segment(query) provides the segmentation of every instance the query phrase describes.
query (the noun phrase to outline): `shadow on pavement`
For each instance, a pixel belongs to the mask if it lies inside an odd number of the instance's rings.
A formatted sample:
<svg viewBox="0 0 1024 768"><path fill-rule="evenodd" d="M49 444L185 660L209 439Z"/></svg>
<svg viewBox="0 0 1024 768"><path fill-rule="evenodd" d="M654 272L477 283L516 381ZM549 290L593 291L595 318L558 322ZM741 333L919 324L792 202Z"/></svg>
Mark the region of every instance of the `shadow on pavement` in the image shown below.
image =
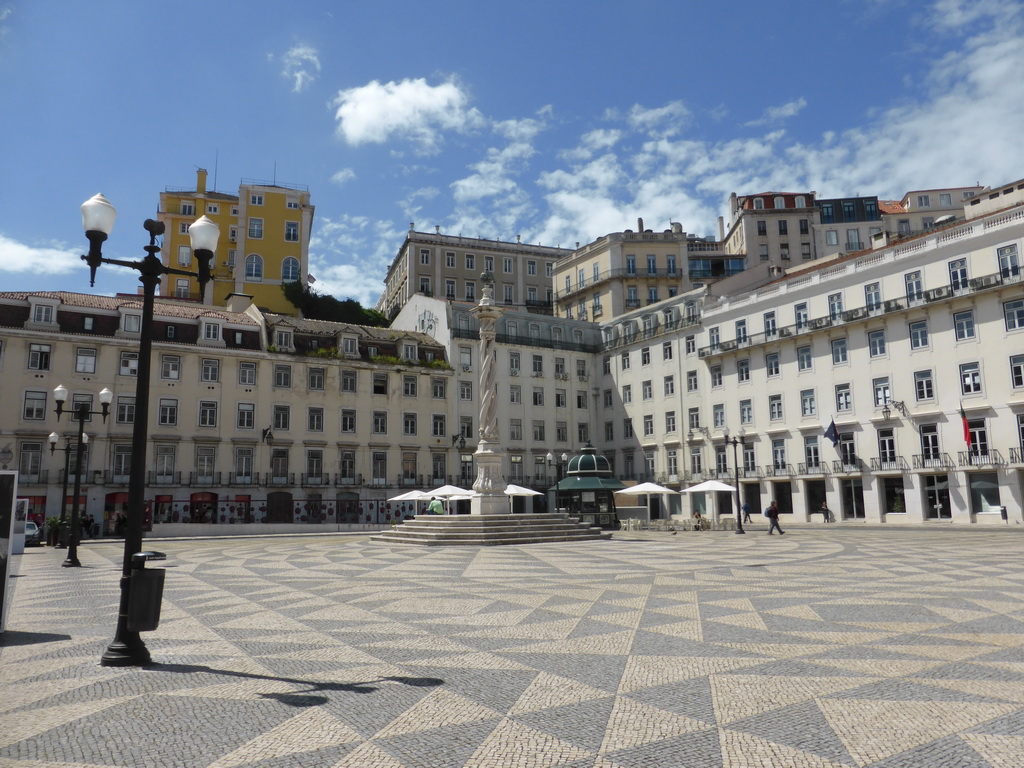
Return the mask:
<svg viewBox="0 0 1024 768"><path fill-rule="evenodd" d="M186 674L195 673L206 673L214 675L283 682L308 687L291 693L275 693L259 694L264 698L271 699L290 706L299 707L321 706L329 701L328 697L319 695L306 695L320 692L339 691L363 694L372 693L378 689L372 684L392 682L414 687L432 687L444 684L444 680L437 678L428 678L392 676L356 683L316 682L307 680L218 669L203 665L175 664L161 664L144 667L143 671L161 671Z"/></svg>
<svg viewBox="0 0 1024 768"><path fill-rule="evenodd" d="M71 639L71 635L42 632L13 631L9 630L0 634L0 647L10 647L43 643L66 641Z"/></svg>

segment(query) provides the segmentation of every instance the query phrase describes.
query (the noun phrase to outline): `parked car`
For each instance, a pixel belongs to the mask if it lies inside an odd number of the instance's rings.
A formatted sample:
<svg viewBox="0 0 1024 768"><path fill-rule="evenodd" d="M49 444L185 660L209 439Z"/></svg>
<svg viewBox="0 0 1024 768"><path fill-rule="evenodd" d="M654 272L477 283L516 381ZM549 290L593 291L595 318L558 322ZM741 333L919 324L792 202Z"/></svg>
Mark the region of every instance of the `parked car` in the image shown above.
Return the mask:
<svg viewBox="0 0 1024 768"><path fill-rule="evenodd" d="M25 546L42 546L42 532L39 526L34 521L25 521Z"/></svg>

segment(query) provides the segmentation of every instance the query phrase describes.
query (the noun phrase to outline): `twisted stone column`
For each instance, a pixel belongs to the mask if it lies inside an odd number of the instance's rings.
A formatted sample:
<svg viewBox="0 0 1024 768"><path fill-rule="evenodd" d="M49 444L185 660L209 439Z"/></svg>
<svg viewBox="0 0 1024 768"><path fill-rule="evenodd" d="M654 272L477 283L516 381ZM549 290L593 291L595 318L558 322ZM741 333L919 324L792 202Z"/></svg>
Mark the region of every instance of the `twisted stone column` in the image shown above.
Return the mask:
<svg viewBox="0 0 1024 768"><path fill-rule="evenodd" d="M479 356L480 364L480 405L478 434L479 438L475 458L477 466L477 476L472 488L478 495L471 500L471 514L505 514L509 512L508 497L503 493L507 485L502 473L503 452L500 445L498 423L496 388L496 365L495 356L496 322L503 312L502 308L495 305L493 298L493 275L486 271L481 277L483 287L479 304L470 311L478 318L480 330Z"/></svg>

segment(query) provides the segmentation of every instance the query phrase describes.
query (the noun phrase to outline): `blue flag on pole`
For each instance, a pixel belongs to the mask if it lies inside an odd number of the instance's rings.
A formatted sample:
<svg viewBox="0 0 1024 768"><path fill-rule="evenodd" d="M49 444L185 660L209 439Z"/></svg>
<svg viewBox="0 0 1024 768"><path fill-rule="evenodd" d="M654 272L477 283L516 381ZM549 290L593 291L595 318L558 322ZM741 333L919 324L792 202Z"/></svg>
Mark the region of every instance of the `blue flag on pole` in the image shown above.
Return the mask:
<svg viewBox="0 0 1024 768"><path fill-rule="evenodd" d="M824 436L831 441L835 448L838 444L840 439L837 428L833 419L825 432Z"/></svg>

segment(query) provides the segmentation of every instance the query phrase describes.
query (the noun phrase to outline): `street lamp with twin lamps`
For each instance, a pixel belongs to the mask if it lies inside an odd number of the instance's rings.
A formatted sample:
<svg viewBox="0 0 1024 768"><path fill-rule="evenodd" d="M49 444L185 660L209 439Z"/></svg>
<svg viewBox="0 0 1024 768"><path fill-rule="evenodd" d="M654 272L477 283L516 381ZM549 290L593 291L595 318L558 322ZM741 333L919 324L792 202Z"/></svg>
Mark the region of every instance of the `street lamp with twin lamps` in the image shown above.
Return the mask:
<svg viewBox="0 0 1024 768"><path fill-rule="evenodd" d="M568 455L564 453L558 458L549 450L545 458L549 469L555 463L557 475L557 479L555 489L555 511L557 512L559 508L560 485L562 478L563 471L568 460Z"/></svg>
<svg viewBox="0 0 1024 768"><path fill-rule="evenodd" d="M741 446L745 447L745 437L744 432L741 428L738 438L737 436L730 437L726 432L724 436L724 441L726 445L732 445L734 462L735 476L736 534L746 534L743 528L739 474L739 470L737 450L737 446Z"/></svg>
<svg viewBox="0 0 1024 768"><path fill-rule="evenodd" d="M66 520L66 504L68 493L68 481L70 473L70 457L78 448L66 439L66 444L59 449L63 452L65 456L62 491L58 531L58 537L56 548L62 549L67 547L70 530ZM55 453L60 436L57 432L52 432L48 437L51 456ZM84 442L88 443L88 433L83 433L82 438Z"/></svg>
<svg viewBox="0 0 1024 768"><path fill-rule="evenodd" d="M77 548L80 535L80 510L81 477L84 447L87 441L84 431L85 422L93 415L101 415L105 423L114 394L109 388L105 388L98 393L102 411L93 411L89 402L82 402L72 405L70 412L72 421L77 421L78 425L73 502L67 556L61 567L77 567L81 565L77 555ZM68 389L61 384L54 389L55 411L58 421L65 411L64 405L68 397ZM70 447L64 448L66 454L64 484L64 498L62 502L62 523L64 516L63 511L66 503L67 487L67 472ZM58 436L55 432L49 436L51 454L54 452Z"/></svg>
<svg viewBox="0 0 1024 768"><path fill-rule="evenodd" d="M156 243L156 238L164 234L165 224L148 218L143 226L150 236L150 244L144 247L146 255L140 262L106 258L102 254L102 245L112 230L117 211L101 193L82 204L83 227L90 246L89 253L81 257L90 267L90 286L94 285L96 269L103 263L112 264L137 270L143 287L143 306L141 322L130 472L125 542L120 585L120 601L115 636L101 658L101 666L134 666L151 664L151 657L138 631L128 629L132 556L141 550L144 509L145 478L148 432L152 331L155 292L162 276L170 274L194 277L199 281L200 301L205 301L205 289L212 276L211 265L219 236L219 228L205 214L189 226L192 250L198 264L197 273L165 266L158 257L162 247Z"/></svg>

